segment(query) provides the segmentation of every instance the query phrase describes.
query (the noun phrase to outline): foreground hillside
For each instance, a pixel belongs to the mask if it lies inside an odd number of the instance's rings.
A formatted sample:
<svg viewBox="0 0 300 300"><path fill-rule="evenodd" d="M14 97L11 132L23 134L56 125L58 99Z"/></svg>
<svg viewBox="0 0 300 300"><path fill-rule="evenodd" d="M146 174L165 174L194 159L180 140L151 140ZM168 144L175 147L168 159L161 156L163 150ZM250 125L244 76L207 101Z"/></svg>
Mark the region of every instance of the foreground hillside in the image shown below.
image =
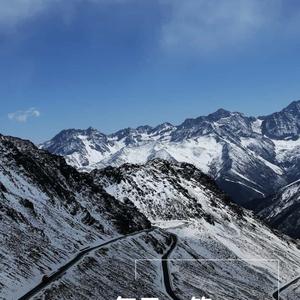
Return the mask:
<svg viewBox="0 0 300 300"><path fill-rule="evenodd" d="M228 199L218 188L214 182L192 165L184 163L172 163L161 160L155 160L143 165L124 165L118 168L109 168L93 171L94 181L105 186L106 191L121 201L126 203L130 200L153 222L178 236L178 244L172 255L172 280L178 294L182 296L200 294L204 292L215 299L224 299L224 295L230 299L272 299L272 294L276 289L278 281L278 262L280 270L280 285L299 276L299 250L297 244L273 231L264 224L254 218L253 214L234 205Z"/></svg>
<svg viewBox="0 0 300 300"><path fill-rule="evenodd" d="M100 187L95 185L89 175L79 173L73 168L67 165L63 158L38 149L30 142L10 137L0 136L0 269L0 299L16 299L40 281L43 275L51 273L81 249L92 244L100 243L113 237L147 228L150 224L145 217L132 206L128 207L108 194Z"/></svg>
<svg viewBox="0 0 300 300"><path fill-rule="evenodd" d="M53 299L108 300L115 300L120 296L140 299L143 297L157 297L162 300L173 300L167 293L163 284L161 265L160 259L164 253L168 250L170 243L170 239L169 234L156 229L152 232L148 233L142 233L136 236L121 240L107 247L94 251L85 257L64 274L62 278L53 283L36 295L33 299ZM135 263L137 259L139 261L137 270L138 274L137 279L135 275ZM149 261L146 259L154 259L154 261Z"/></svg>

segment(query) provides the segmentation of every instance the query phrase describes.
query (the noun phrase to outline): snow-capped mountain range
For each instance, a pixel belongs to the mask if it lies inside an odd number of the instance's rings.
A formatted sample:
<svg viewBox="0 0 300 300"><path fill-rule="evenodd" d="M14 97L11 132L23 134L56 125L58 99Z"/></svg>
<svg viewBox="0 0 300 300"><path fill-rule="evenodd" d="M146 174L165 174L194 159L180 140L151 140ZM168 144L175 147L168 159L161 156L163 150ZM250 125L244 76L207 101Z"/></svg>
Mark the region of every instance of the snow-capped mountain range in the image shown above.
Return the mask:
<svg viewBox="0 0 300 300"><path fill-rule="evenodd" d="M221 109L209 115L185 120L182 124L175 126L169 123L164 123L156 127L142 126L134 129L130 128L124 129L112 134L106 135L93 128L82 130L71 129L62 131L51 140L39 146L55 154L63 155L68 163L80 170L88 170L99 169L109 166L119 166L125 163L143 164L154 158L160 158L172 161L192 163L203 172L213 177L224 190L238 203L245 204L252 198L263 198L275 192L281 187L299 179L300 161L300 101L295 101L281 111L267 116L257 117L250 117L238 112L231 112Z"/></svg>

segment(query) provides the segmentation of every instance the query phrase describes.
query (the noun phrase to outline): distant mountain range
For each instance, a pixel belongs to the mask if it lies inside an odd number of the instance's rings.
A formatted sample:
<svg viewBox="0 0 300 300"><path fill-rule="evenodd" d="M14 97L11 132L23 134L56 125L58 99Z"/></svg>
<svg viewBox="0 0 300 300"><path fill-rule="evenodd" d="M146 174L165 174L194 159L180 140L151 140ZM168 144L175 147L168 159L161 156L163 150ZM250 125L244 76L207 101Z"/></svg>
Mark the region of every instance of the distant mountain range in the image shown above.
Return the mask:
<svg viewBox="0 0 300 300"><path fill-rule="evenodd" d="M191 163L216 180L220 187L224 190L239 204L246 205L251 199L264 198L274 193L280 188L300 178L300 101L295 101L279 112L266 116L250 117L238 112L231 112L221 109L209 115L185 120L182 124L175 126L169 123L164 123L156 127L142 126L134 129L130 128L124 129L112 134L106 135L93 128L89 128L85 130L70 129L62 131L52 139L39 146L55 154L64 156L67 162L78 169L90 171L94 169L99 169L109 166L120 166L125 163L143 164L155 158L160 158L175 162L184 162Z"/></svg>

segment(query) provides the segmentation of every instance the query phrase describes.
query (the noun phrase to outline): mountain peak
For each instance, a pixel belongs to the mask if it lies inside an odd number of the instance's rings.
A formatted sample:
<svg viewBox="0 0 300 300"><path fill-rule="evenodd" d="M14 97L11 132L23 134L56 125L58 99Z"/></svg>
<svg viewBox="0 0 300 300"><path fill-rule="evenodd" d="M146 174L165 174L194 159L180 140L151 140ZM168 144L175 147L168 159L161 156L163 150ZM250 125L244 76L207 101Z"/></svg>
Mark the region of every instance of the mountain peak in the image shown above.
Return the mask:
<svg viewBox="0 0 300 300"><path fill-rule="evenodd" d="M175 126L168 122L165 122L157 126L152 130L156 131L159 131L169 129L175 128Z"/></svg>
<svg viewBox="0 0 300 300"><path fill-rule="evenodd" d="M286 111L299 113L300 111L300 100L297 100L292 102L284 109L282 110L285 111Z"/></svg>
<svg viewBox="0 0 300 300"><path fill-rule="evenodd" d="M231 114L231 112L225 109L221 108L219 109L213 113L211 114L215 114L226 115Z"/></svg>
<svg viewBox="0 0 300 300"><path fill-rule="evenodd" d="M88 132L96 132L94 131L98 132L99 131L91 126L90 126L85 130Z"/></svg>
<svg viewBox="0 0 300 300"><path fill-rule="evenodd" d="M279 112L276 112L270 115L263 118L264 120L262 126L263 134L269 137L277 139L290 138L294 139L299 137L300 133L300 100L292 102L286 107Z"/></svg>
<svg viewBox="0 0 300 300"><path fill-rule="evenodd" d="M136 131L140 133L146 132L146 133L152 130L153 128L151 126L147 125L142 125L144 126L140 126L136 128Z"/></svg>
<svg viewBox="0 0 300 300"><path fill-rule="evenodd" d="M226 110L222 108L219 109L213 113L212 113L208 115L208 119L213 120L215 121L220 119L223 118L231 116L232 113L231 112Z"/></svg>

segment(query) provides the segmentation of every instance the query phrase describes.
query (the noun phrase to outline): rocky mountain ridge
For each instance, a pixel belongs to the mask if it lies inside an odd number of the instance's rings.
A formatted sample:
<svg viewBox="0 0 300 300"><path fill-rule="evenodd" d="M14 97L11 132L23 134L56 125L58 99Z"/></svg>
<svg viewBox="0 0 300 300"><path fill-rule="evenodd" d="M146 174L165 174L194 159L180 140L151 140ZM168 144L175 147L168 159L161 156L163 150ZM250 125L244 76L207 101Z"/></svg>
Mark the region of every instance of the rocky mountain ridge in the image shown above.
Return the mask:
<svg viewBox="0 0 300 300"><path fill-rule="evenodd" d="M124 129L112 134L106 135L93 128L85 130L64 130L48 142L42 143L40 147L58 155L63 155L68 163L81 170L89 171L110 166L120 166L125 163L143 164L152 159L159 158L174 161L191 163L208 175L214 178L223 189L238 203L244 205L252 198L263 198L285 185L299 179L300 155L300 101L294 101L280 112L260 117L248 117L238 112L231 112L221 109L211 114L193 119L187 119L182 124L175 126L169 123L164 123L156 127L145 126Z"/></svg>

